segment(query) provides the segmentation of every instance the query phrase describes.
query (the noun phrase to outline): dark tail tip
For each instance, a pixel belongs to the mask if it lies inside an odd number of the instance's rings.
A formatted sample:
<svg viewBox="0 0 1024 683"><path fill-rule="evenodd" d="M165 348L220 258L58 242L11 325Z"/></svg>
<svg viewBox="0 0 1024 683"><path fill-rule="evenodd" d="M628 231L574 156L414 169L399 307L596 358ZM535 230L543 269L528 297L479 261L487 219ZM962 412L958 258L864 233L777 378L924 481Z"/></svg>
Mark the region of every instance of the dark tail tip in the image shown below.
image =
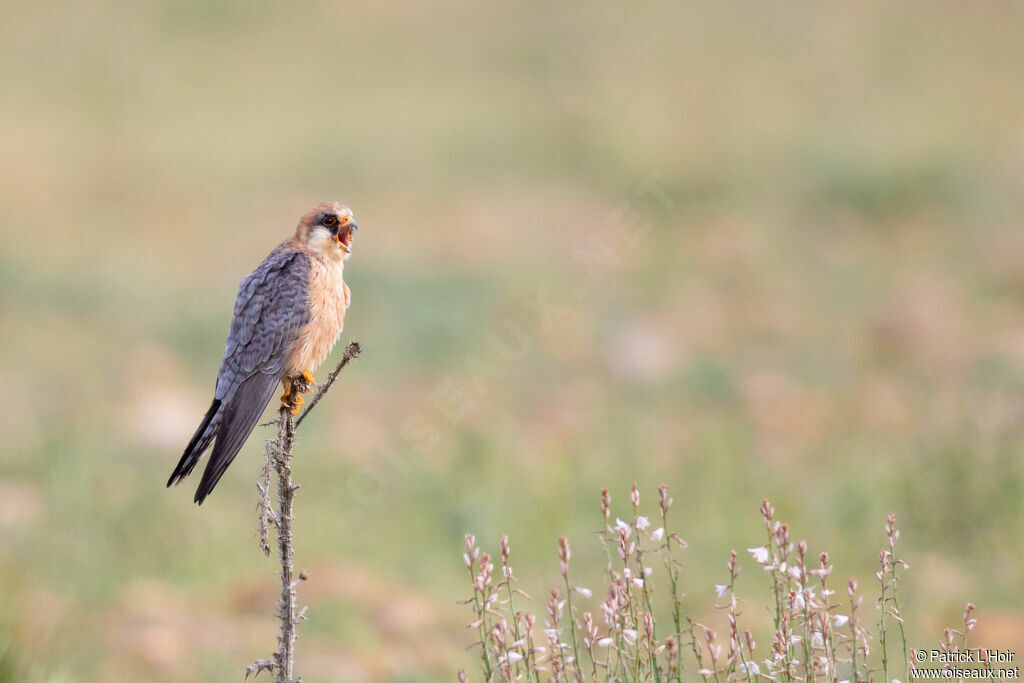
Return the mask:
<svg viewBox="0 0 1024 683"><path fill-rule="evenodd" d="M167 487L180 483L190 474L210 444L214 437L212 424L217 415L221 403L220 399L214 399L211 405L194 435L186 447L182 456L167 482Z"/></svg>

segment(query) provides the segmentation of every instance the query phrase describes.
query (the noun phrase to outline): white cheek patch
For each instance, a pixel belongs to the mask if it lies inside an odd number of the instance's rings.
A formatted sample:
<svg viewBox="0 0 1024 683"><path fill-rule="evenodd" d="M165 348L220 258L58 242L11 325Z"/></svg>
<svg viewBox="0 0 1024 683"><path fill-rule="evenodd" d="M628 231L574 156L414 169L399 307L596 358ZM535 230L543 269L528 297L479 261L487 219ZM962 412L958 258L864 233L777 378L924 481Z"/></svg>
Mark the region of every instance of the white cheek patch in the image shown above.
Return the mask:
<svg viewBox="0 0 1024 683"><path fill-rule="evenodd" d="M326 230L318 228L313 230L308 240L308 245L311 250L319 254L324 254L331 245L333 238Z"/></svg>

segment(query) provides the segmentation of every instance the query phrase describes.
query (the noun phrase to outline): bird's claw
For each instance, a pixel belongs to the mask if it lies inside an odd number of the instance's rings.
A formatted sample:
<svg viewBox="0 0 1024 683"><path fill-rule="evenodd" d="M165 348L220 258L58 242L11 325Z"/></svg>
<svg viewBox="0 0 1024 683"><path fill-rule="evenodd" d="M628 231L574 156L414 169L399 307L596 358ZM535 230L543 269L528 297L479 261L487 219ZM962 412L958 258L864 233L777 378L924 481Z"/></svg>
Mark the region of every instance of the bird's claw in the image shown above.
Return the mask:
<svg viewBox="0 0 1024 683"><path fill-rule="evenodd" d="M280 399L283 407L290 408L293 416L298 414L301 405L303 405L304 401L300 393L297 392L293 397L292 388L288 388Z"/></svg>
<svg viewBox="0 0 1024 683"><path fill-rule="evenodd" d="M302 375L308 385L312 385L315 384L315 379L311 372L308 369L303 371Z"/></svg>

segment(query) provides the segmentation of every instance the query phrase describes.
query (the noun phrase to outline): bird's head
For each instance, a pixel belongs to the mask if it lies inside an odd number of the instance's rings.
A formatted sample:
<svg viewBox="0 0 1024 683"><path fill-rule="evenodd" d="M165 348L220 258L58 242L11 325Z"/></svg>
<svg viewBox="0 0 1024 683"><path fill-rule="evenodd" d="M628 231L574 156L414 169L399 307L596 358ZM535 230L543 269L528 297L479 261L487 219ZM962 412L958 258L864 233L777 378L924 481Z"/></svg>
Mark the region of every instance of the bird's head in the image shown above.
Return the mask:
<svg viewBox="0 0 1024 683"><path fill-rule="evenodd" d="M300 219L296 232L296 238L307 245L312 251L332 260L347 259L352 251L352 240L354 231L359 229L350 208L338 202L323 202Z"/></svg>

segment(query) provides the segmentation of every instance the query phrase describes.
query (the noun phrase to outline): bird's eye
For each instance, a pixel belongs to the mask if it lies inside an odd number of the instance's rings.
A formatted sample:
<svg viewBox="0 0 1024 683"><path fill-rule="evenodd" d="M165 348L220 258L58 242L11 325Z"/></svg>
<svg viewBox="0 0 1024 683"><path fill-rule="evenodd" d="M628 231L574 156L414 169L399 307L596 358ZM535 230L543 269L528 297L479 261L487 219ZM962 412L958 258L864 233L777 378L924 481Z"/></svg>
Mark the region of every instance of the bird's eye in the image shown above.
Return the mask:
<svg viewBox="0 0 1024 683"><path fill-rule="evenodd" d="M322 220L322 224L326 227L333 227L337 222L336 217L332 216L327 216Z"/></svg>

